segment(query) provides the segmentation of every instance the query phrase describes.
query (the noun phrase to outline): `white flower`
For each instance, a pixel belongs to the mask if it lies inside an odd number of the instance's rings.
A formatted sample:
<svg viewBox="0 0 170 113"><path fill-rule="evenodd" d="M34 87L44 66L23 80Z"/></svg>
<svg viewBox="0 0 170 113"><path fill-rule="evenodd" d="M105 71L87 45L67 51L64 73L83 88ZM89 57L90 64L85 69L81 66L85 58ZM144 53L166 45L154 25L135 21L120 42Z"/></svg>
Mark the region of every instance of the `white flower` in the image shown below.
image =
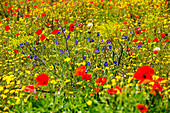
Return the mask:
<svg viewBox="0 0 170 113"><path fill-rule="evenodd" d="M154 48L154 51L160 51L160 49L161 48L158 47Z"/></svg>
<svg viewBox="0 0 170 113"><path fill-rule="evenodd" d="M88 23L87 27L90 27L94 25L92 23Z"/></svg>

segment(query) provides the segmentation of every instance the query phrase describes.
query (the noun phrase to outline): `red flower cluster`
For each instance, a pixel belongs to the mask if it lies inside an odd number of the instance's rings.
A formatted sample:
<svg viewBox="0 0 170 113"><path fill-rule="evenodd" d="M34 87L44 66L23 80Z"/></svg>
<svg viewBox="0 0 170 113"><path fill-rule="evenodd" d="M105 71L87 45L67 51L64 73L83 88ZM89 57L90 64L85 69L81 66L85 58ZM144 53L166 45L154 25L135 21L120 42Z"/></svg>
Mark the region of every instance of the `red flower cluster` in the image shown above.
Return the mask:
<svg viewBox="0 0 170 113"><path fill-rule="evenodd" d="M81 80L87 80L85 81L90 80L92 82L91 78L91 74L86 74L85 72L86 66L82 66L80 67L79 67L73 75L76 76L81 76Z"/></svg>
<svg viewBox="0 0 170 113"><path fill-rule="evenodd" d="M106 82L107 81L106 77L100 77L96 80L97 86L103 86Z"/></svg>
<svg viewBox="0 0 170 113"><path fill-rule="evenodd" d="M152 76L154 75L154 69L149 66L146 65L146 66L139 67L136 72L135 71L134 77L136 80L140 80L141 81L137 84L143 84L151 82L153 80Z"/></svg>
<svg viewBox="0 0 170 113"><path fill-rule="evenodd" d="M167 79L159 78L158 79L154 81L154 85L152 85L153 90L152 88L151 91L149 93L156 95L157 93L155 92L159 92L160 96L161 95L161 91L164 89L160 86L162 85L162 86L166 84L162 83L159 83L162 81Z"/></svg>
<svg viewBox="0 0 170 113"><path fill-rule="evenodd" d="M122 87L121 87L118 85L116 85L114 90L113 88L107 90L108 94L112 95L118 92L117 91L116 89L117 89L121 92L119 93L122 93Z"/></svg>

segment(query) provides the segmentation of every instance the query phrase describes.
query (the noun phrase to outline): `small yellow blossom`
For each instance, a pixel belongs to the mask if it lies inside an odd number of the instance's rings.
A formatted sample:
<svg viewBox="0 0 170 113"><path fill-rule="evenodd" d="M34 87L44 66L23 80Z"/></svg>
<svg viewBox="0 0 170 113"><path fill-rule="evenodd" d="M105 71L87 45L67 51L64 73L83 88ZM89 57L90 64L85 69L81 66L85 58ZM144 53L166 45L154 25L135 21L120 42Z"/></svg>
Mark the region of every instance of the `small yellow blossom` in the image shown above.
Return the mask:
<svg viewBox="0 0 170 113"><path fill-rule="evenodd" d="M91 106L92 105L92 101L90 100L88 100L87 103L87 105Z"/></svg>

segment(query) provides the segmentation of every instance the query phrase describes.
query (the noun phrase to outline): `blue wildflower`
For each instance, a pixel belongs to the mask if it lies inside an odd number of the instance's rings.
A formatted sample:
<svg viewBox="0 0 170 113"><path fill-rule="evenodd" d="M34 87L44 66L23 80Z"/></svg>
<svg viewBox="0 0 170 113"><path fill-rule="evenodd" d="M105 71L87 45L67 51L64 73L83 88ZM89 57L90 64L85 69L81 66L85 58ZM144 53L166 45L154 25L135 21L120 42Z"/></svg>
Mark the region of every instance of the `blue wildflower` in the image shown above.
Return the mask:
<svg viewBox="0 0 170 113"><path fill-rule="evenodd" d="M68 34L66 39L68 40L70 38L70 34Z"/></svg>
<svg viewBox="0 0 170 113"><path fill-rule="evenodd" d="M30 57L32 57L32 54L30 54Z"/></svg>
<svg viewBox="0 0 170 113"><path fill-rule="evenodd" d="M127 39L127 36L123 34L122 37L124 37L124 39Z"/></svg>
<svg viewBox="0 0 170 113"><path fill-rule="evenodd" d="M90 62L88 62L87 65L90 65Z"/></svg>
<svg viewBox="0 0 170 113"><path fill-rule="evenodd" d="M109 65L108 64L106 61L104 64L105 67Z"/></svg>
<svg viewBox="0 0 170 113"><path fill-rule="evenodd" d="M35 46L34 48L33 46L33 50L36 50Z"/></svg>
<svg viewBox="0 0 170 113"><path fill-rule="evenodd" d="M34 64L35 65L37 65L36 61Z"/></svg>
<svg viewBox="0 0 170 113"><path fill-rule="evenodd" d="M142 48L142 45L140 44L139 43L137 47L139 48Z"/></svg>
<svg viewBox="0 0 170 113"><path fill-rule="evenodd" d="M100 36L99 32L98 34L97 32L97 36Z"/></svg>
<svg viewBox="0 0 170 113"><path fill-rule="evenodd" d="M35 55L34 58L35 59L38 57Z"/></svg>
<svg viewBox="0 0 170 113"><path fill-rule="evenodd" d="M117 80L116 76L114 76L114 79Z"/></svg>
<svg viewBox="0 0 170 113"><path fill-rule="evenodd" d="M55 44L57 44L55 45L59 44L58 40L56 40Z"/></svg>
<svg viewBox="0 0 170 113"><path fill-rule="evenodd" d="M95 49L95 53L99 53L99 49Z"/></svg>
<svg viewBox="0 0 170 113"><path fill-rule="evenodd" d="M21 54L25 54L22 50L21 53Z"/></svg>
<svg viewBox="0 0 170 113"><path fill-rule="evenodd" d="M78 42L79 41L75 40L75 44L78 44Z"/></svg>
<svg viewBox="0 0 170 113"><path fill-rule="evenodd" d="M61 77L63 77L64 74L62 73Z"/></svg>
<svg viewBox="0 0 170 113"><path fill-rule="evenodd" d="M94 42L94 39L91 39L90 42Z"/></svg>
<svg viewBox="0 0 170 113"><path fill-rule="evenodd" d="M108 43L112 44L112 41L108 40L106 41L108 45Z"/></svg>
<svg viewBox="0 0 170 113"><path fill-rule="evenodd" d="M102 43L103 43L103 40L99 41Z"/></svg>
<svg viewBox="0 0 170 113"><path fill-rule="evenodd" d="M130 34L133 34L133 31L130 31Z"/></svg>
<svg viewBox="0 0 170 113"><path fill-rule="evenodd" d="M114 64L117 65L117 61L113 61Z"/></svg>
<svg viewBox="0 0 170 113"><path fill-rule="evenodd" d="M102 48L102 51L104 51L104 48Z"/></svg>
<svg viewBox="0 0 170 113"><path fill-rule="evenodd" d="M21 48L23 45L23 43L21 43L20 46Z"/></svg>
<svg viewBox="0 0 170 113"><path fill-rule="evenodd" d="M45 45L42 46L45 48Z"/></svg>
<svg viewBox="0 0 170 113"><path fill-rule="evenodd" d="M87 58L84 56L83 59L84 60Z"/></svg>
<svg viewBox="0 0 170 113"><path fill-rule="evenodd" d="M109 45L109 49L113 48L111 47L113 46Z"/></svg>
<svg viewBox="0 0 170 113"><path fill-rule="evenodd" d="M29 43L26 43L28 42L24 43L25 45Z"/></svg>
<svg viewBox="0 0 170 113"><path fill-rule="evenodd" d="M88 38L88 41L90 41L90 38Z"/></svg>

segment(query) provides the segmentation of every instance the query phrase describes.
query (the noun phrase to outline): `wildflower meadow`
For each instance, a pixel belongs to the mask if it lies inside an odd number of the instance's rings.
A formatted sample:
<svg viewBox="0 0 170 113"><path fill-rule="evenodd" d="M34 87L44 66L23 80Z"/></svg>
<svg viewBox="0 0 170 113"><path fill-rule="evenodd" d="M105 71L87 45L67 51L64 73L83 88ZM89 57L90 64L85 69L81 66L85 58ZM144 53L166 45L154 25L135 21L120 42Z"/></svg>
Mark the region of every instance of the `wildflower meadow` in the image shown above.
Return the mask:
<svg viewBox="0 0 170 113"><path fill-rule="evenodd" d="M0 78L0 111L3 113L170 113L170 108L169 104L170 100L170 34L170 9L169 11L170 3L168 0L0 0Z"/></svg>

